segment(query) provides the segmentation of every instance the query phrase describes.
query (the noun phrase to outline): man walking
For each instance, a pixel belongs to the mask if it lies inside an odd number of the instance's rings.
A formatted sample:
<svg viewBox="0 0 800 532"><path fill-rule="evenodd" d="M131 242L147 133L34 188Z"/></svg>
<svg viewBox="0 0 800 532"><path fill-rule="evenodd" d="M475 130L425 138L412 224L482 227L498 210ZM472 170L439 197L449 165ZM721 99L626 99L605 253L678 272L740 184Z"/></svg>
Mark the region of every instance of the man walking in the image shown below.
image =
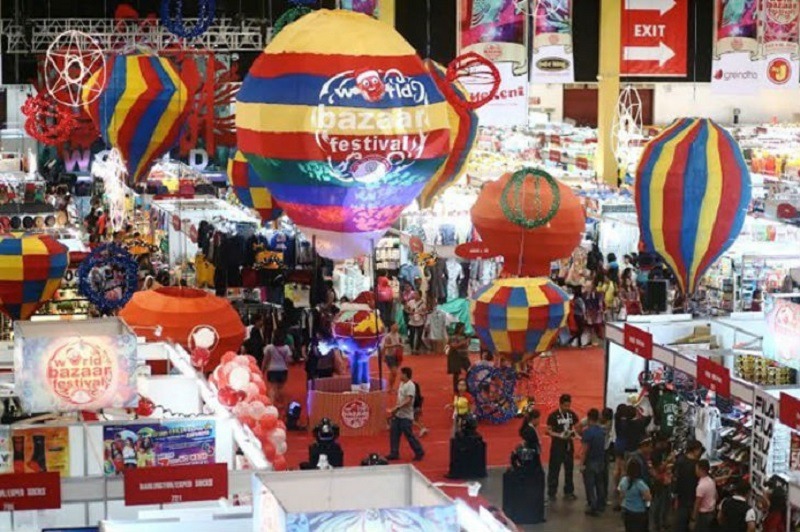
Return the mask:
<svg viewBox="0 0 800 532"><path fill-rule="evenodd" d="M598 516L605 508L606 503L605 464L605 433L599 423L599 411L593 408L589 410L587 417L587 425L582 434L582 457L581 470L583 474L586 493L589 507L585 514L592 516Z"/></svg>
<svg viewBox="0 0 800 532"><path fill-rule="evenodd" d="M416 387L412 379L412 369L408 367L402 367L400 377L401 383L398 389L396 406L390 411L392 415L390 431L390 454L386 456L386 460L399 460L399 447L401 434L405 435L414 454L414 461L420 461L425 455L423 448L413 432L414 414L414 400L416 393Z"/></svg>
<svg viewBox="0 0 800 532"><path fill-rule="evenodd" d="M559 400L559 408L550 414L547 420L547 431L552 440L548 472L548 493L550 500L555 500L558 489L558 484L561 467L563 465L565 474L564 493L566 500L575 500L573 476L574 460L574 448L573 439L575 435L574 428L579 421L577 416L571 409L571 396L567 394L562 394Z"/></svg>
<svg viewBox="0 0 800 532"><path fill-rule="evenodd" d="M694 440L688 443L685 454L678 459L675 468L675 492L677 503L673 532L688 532L690 519L694 508L698 481L696 473L696 465L704 450L702 444L698 441Z"/></svg>

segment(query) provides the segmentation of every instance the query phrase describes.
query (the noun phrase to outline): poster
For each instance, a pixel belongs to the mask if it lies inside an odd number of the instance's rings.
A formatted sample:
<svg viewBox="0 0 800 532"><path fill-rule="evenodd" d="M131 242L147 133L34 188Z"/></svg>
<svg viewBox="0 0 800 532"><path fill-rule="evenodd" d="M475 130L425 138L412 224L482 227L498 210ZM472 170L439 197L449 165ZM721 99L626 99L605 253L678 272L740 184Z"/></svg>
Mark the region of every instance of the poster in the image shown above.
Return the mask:
<svg viewBox="0 0 800 532"><path fill-rule="evenodd" d="M750 465L752 490L756 496L765 495L765 484L773 474L770 453L773 442L778 415L779 401L758 386L754 388L755 393L753 411L752 439Z"/></svg>
<svg viewBox="0 0 800 532"><path fill-rule="evenodd" d="M494 62L501 75L500 89L493 100L477 110L481 126L503 127L527 124L529 63L528 58L529 29L528 18L529 0L458 0L458 46L459 54L474 52ZM486 76L476 75L459 78L465 88L476 100L491 89Z"/></svg>
<svg viewBox="0 0 800 532"><path fill-rule="evenodd" d="M763 356L793 369L800 370L800 305L792 302L787 298L767 297L765 301L765 315L767 327L767 331L762 340L762 346Z"/></svg>
<svg viewBox="0 0 800 532"><path fill-rule="evenodd" d="M70 475L69 440L68 427L27 427L25 428L14 428L12 432L12 443L13 473L58 472L65 477Z"/></svg>
<svg viewBox="0 0 800 532"><path fill-rule="evenodd" d="M12 472L13 468L12 464L11 429L9 425L0 425L0 474L5 473Z"/></svg>
<svg viewBox="0 0 800 532"><path fill-rule="evenodd" d="M103 431L104 457L104 471L106 476L120 475L126 469L161 466L196 465L215 464L215 426L213 420L181 420L158 423L135 423L113 426L104 426Z"/></svg>
<svg viewBox="0 0 800 532"><path fill-rule="evenodd" d="M733 94L744 94L756 92L760 88L780 89L797 87L798 81L798 35L800 31L800 0L715 0L714 25L714 49L712 71L712 88L715 92Z"/></svg>
<svg viewBox="0 0 800 532"><path fill-rule="evenodd" d="M572 49L572 0L540 0L534 3L536 9L533 18L533 42L531 76L531 83L574 83L574 65Z"/></svg>
<svg viewBox="0 0 800 532"><path fill-rule="evenodd" d="M50 337L17 338L15 348L15 374L16 388L24 412L57 412L81 410L98 410L104 408L120 408L136 406L138 399L135 376L136 360L136 338L132 333L113 336Z"/></svg>

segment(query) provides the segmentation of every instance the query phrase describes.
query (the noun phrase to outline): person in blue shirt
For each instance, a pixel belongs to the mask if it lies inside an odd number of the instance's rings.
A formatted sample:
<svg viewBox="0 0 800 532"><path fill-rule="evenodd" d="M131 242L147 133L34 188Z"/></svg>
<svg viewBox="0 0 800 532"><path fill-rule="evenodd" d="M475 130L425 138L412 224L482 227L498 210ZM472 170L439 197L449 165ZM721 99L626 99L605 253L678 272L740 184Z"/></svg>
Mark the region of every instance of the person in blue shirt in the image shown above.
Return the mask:
<svg viewBox="0 0 800 532"><path fill-rule="evenodd" d="M629 460L626 471L626 475L620 481L618 488L622 501L622 506L624 510L624 520L625 532L646 532L648 529L648 505L652 497L648 486L642 479L642 470L640 462L636 460Z"/></svg>
<svg viewBox="0 0 800 532"><path fill-rule="evenodd" d="M582 432L582 455L581 470L583 474L586 493L589 507L586 513L591 516L597 516L605 509L607 497L605 479L605 432L599 424L599 410L592 408L587 415L587 426Z"/></svg>

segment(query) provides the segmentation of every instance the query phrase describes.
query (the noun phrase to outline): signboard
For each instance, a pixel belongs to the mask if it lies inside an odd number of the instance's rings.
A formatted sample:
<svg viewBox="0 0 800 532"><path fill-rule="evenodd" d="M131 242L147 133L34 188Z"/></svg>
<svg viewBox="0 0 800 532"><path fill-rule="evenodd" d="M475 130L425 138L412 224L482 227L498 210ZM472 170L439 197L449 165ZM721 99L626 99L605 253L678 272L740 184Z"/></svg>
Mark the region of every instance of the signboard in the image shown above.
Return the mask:
<svg viewBox="0 0 800 532"><path fill-rule="evenodd" d="M115 426L111 425L103 426L104 458L104 471L106 476L113 476L125 473L132 469L147 468L159 466L203 465L215 463L215 423L211 420L178 420L149 423L135 423Z"/></svg>
<svg viewBox="0 0 800 532"><path fill-rule="evenodd" d="M625 349L647 360L651 360L653 356L653 341L652 334L639 328L626 323L624 327L624 345Z"/></svg>
<svg viewBox="0 0 800 532"><path fill-rule="evenodd" d="M70 476L69 431L67 427L43 427L13 428L12 433L12 445L13 467L14 473L31 473L54 472L64 476Z"/></svg>
<svg viewBox="0 0 800 532"><path fill-rule="evenodd" d="M697 361L697 385L708 389L723 397L730 397L730 373L728 369L721 365L715 363L704 357L698 356Z"/></svg>
<svg viewBox="0 0 800 532"><path fill-rule="evenodd" d="M416 236L411 236L409 242L409 247L412 253L419 254L424 252L424 244L420 238Z"/></svg>
<svg viewBox="0 0 800 532"><path fill-rule="evenodd" d="M800 370L800 305L796 304L785 298L766 297L765 304L767 331L762 340L763 356L793 369Z"/></svg>
<svg viewBox="0 0 800 532"><path fill-rule="evenodd" d="M355 399L344 404L341 409L340 416L343 423L346 426L353 429L359 429L367 425L369 421L371 413L369 404L362 400L358 399Z"/></svg>
<svg viewBox="0 0 800 532"><path fill-rule="evenodd" d="M754 398L750 470L752 488L757 501L759 496L765 495L765 485L772 474L772 466L770 458L770 453L775 431L775 426L779 405L778 400L756 385Z"/></svg>
<svg viewBox="0 0 800 532"><path fill-rule="evenodd" d="M226 463L206 465L194 465L133 469L125 471L124 478L124 498L126 506L206 501L228 497L228 473Z"/></svg>
<svg viewBox="0 0 800 532"><path fill-rule="evenodd" d="M779 407L780 417L779 415L780 422L795 431L800 431L800 400L792 396L785 393L781 393Z"/></svg>
<svg viewBox="0 0 800 532"><path fill-rule="evenodd" d="M682 77L687 75L687 41L688 15L688 0L625 0L622 6L622 20L621 74L631 76Z"/></svg>
<svg viewBox="0 0 800 532"><path fill-rule="evenodd" d="M0 511L38 510L57 509L61 508L61 492L60 475L56 472L44 472L40 473L14 474L0 475Z"/></svg>
<svg viewBox="0 0 800 532"><path fill-rule="evenodd" d="M495 254L491 252L488 246L481 242L467 242L457 246L454 251L457 256L468 260L483 259L494 258Z"/></svg>

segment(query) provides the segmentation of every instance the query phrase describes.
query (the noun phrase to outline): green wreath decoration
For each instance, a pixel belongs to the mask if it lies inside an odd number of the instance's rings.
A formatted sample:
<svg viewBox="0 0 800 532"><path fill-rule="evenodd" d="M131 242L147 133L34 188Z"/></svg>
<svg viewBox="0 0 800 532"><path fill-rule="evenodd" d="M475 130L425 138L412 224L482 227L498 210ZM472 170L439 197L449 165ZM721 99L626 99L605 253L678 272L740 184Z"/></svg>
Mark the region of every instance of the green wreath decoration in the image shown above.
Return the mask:
<svg viewBox="0 0 800 532"><path fill-rule="evenodd" d="M530 167L526 167L515 172L501 192L500 199L500 205L504 216L513 223L529 230L544 226L554 218L560 206L560 193L557 181L549 174L542 170ZM528 175L534 179L535 189L534 201L541 204L541 198L539 194L541 181L544 180L551 189L553 200L549 210L543 217L529 218L525 215L522 200L522 187ZM512 206L508 196L516 198L516 203Z"/></svg>

